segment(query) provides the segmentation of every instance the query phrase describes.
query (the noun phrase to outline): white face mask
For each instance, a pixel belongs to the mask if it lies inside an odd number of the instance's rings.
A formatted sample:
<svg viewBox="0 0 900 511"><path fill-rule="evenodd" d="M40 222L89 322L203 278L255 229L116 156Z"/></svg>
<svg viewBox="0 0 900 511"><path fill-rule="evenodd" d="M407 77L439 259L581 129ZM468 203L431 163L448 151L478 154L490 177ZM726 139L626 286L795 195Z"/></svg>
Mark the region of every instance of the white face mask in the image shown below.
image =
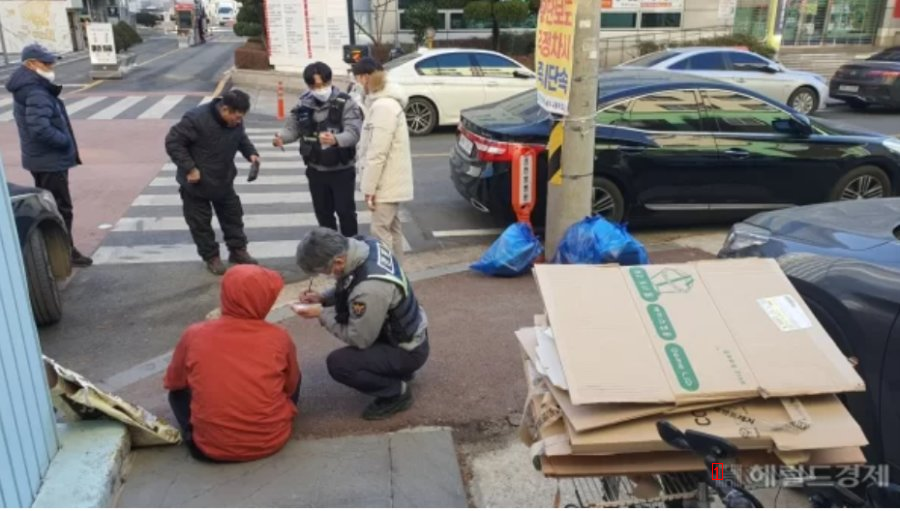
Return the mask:
<svg viewBox="0 0 900 511"><path fill-rule="evenodd" d="M55 73L53 70L49 71L46 71L38 69L34 71L36 72L36 73L50 82L53 83L55 82Z"/></svg>
<svg viewBox="0 0 900 511"><path fill-rule="evenodd" d="M332 94L332 90L331 87L324 87L326 88L316 89L312 90L312 93L315 98L321 102L327 102L330 98Z"/></svg>

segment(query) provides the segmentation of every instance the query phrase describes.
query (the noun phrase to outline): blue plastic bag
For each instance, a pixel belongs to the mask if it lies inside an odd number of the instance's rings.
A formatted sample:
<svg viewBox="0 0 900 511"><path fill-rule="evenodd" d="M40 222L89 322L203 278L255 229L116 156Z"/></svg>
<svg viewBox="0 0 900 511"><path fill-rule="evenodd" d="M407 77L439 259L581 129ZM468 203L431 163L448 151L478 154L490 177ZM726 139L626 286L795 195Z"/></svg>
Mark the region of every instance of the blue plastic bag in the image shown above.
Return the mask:
<svg viewBox="0 0 900 511"><path fill-rule="evenodd" d="M524 223L517 223L508 227L484 254L479 261L471 265L471 269L491 276L514 277L522 274L529 270L533 264L543 252L543 247L532 231L530 226Z"/></svg>
<svg viewBox="0 0 900 511"><path fill-rule="evenodd" d="M622 265L629 265L648 264L649 260L647 253L643 245L628 233L624 225L612 224L601 216L587 218L577 223L568 229L561 242L553 262L559 264L595 264L618 263Z"/></svg>

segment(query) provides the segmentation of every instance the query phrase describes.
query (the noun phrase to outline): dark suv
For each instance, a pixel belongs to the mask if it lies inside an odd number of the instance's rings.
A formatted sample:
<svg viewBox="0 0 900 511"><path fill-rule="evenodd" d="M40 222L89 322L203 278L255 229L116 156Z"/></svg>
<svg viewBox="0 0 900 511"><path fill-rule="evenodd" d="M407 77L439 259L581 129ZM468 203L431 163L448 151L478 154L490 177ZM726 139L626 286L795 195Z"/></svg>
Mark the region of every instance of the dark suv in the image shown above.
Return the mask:
<svg viewBox="0 0 900 511"><path fill-rule="evenodd" d="M31 305L36 323L40 326L54 324L60 320L62 312L58 283L68 278L72 270L70 259L71 245L64 223L52 194L40 189L8 184L9 192L24 263Z"/></svg>

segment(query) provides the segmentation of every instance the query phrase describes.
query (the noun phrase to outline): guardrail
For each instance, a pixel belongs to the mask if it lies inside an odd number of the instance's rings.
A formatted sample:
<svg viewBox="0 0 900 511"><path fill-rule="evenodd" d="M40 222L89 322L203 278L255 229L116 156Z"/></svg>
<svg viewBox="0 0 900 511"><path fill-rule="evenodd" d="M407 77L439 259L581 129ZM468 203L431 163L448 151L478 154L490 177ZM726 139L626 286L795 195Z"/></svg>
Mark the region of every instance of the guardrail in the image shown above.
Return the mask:
<svg viewBox="0 0 900 511"><path fill-rule="evenodd" d="M652 31L644 31L624 36L616 36L607 38L601 37L599 45L603 54L603 67L611 67L640 56L640 47L642 43L651 42L664 46L669 46L676 43L683 44L706 38L728 35L732 35L732 26L722 25L716 26L687 29L679 29Z"/></svg>

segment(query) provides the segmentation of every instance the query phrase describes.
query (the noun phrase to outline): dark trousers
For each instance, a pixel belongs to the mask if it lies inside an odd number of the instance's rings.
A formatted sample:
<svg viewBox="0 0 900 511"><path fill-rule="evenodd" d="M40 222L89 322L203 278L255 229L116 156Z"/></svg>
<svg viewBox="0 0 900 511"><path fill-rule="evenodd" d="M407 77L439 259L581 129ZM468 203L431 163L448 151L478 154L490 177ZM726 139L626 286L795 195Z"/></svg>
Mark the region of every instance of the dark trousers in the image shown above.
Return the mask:
<svg viewBox="0 0 900 511"><path fill-rule="evenodd" d="M181 188L180 192L183 203L183 214L201 258L206 261L219 255L219 246L211 223L214 210L223 232L225 243L229 250L244 249L247 245L247 238L244 232L243 211L240 199L233 188L220 198L212 200L193 195Z"/></svg>
<svg viewBox="0 0 900 511"><path fill-rule="evenodd" d="M336 381L366 394L378 397L394 397L401 393L402 381L410 379L414 372L423 366L429 355L429 345L427 341L410 352L383 342L377 342L370 347L362 350L351 347L339 349L328 355L326 362L328 371L332 378Z"/></svg>
<svg viewBox="0 0 900 511"><path fill-rule="evenodd" d="M73 217L73 202L71 196L69 187L68 170L59 172L42 172L32 173L36 187L50 192L53 196L56 202L59 211L64 220L72 246L74 246L72 235Z"/></svg>
<svg viewBox="0 0 900 511"><path fill-rule="evenodd" d="M355 197L356 177L355 169L351 168L334 171L319 171L312 168L307 168L306 173L315 213L319 226L339 230L335 215L340 223L340 232L345 236L350 237L358 235L358 228Z"/></svg>
<svg viewBox="0 0 900 511"><path fill-rule="evenodd" d="M193 457L201 461L219 462L207 456L193 441L192 435L191 412L191 391L189 388L169 392L168 399L171 409L182 432L183 439ZM291 397L292 401L297 405L299 401L300 381L298 381L297 389Z"/></svg>

